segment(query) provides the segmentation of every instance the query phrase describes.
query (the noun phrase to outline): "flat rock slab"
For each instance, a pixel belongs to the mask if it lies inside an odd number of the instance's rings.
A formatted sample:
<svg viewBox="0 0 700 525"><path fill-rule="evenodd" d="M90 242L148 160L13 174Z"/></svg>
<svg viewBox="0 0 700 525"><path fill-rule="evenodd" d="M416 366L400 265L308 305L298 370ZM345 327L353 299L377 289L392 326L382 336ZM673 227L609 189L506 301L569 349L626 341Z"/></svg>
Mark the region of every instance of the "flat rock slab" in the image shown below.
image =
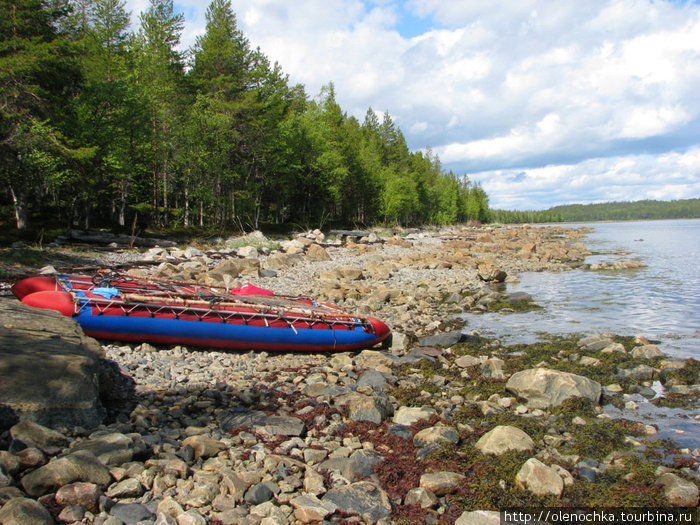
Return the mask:
<svg viewBox="0 0 700 525"><path fill-rule="evenodd" d="M291 416L269 415L261 411L252 410L244 408L236 408L223 414L220 419L222 430L228 432L235 431L240 428L248 428L256 433L272 436L299 436L303 434L305 430L305 424L301 419Z"/></svg>
<svg viewBox="0 0 700 525"><path fill-rule="evenodd" d="M27 307L15 299L1 298L0 303L0 356L0 399L5 407L13 411L19 419L32 421L51 428L82 426L88 428L96 427L103 421L106 412L100 401L99 378L102 372L103 351L97 341L84 335L78 324L73 320L53 311Z"/></svg>
<svg viewBox="0 0 700 525"><path fill-rule="evenodd" d="M323 498L322 502L332 504L342 511L347 513L358 514L365 522L373 524L381 519L390 517L391 511L391 504L388 495L381 489L372 483L365 481L362 481L330 489Z"/></svg>
<svg viewBox="0 0 700 525"><path fill-rule="evenodd" d="M543 368L522 370L512 375L506 385L506 390L527 400L528 407L545 409L562 404L566 400L574 398L584 398L590 400L593 404L598 404L602 389L601 385L595 381L585 377L565 372Z"/></svg>

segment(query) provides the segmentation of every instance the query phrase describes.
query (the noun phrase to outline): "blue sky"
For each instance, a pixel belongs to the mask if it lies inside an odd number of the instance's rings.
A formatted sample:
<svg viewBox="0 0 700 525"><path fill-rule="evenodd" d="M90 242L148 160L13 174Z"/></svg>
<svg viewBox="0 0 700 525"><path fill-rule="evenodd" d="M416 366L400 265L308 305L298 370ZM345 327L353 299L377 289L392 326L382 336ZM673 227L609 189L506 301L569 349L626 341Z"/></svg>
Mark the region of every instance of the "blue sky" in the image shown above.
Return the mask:
<svg viewBox="0 0 700 525"><path fill-rule="evenodd" d="M342 109L362 120L369 106L379 113L389 112L414 150L430 147L441 159L443 166L482 184L494 207L508 209L543 209L557 204L600 202L614 200L700 198L700 5L696 2L673 2L662 0L556 0L405 0L231 0L241 30L273 61L278 61L293 83L305 84L308 95L315 96L323 85L333 81ZM205 27L206 1L181 0L176 4L187 17L182 46L190 46ZM127 0L134 17L147 6L147 0Z"/></svg>

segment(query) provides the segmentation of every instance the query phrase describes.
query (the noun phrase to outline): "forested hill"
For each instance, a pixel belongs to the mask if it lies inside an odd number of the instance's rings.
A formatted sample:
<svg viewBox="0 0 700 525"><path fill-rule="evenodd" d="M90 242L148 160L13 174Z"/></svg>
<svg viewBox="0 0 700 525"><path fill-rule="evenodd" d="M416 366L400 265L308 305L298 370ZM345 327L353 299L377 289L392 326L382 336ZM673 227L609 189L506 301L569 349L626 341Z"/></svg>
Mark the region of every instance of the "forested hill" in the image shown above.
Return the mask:
<svg viewBox="0 0 700 525"><path fill-rule="evenodd" d="M503 223L512 223L563 222L587 222L611 220L613 221L694 218L700 218L700 199L685 199L672 201L645 200L632 202L614 202L582 205L577 204L558 206L541 211L515 211L491 210L491 216L492 220Z"/></svg>
<svg viewBox="0 0 700 525"><path fill-rule="evenodd" d="M410 152L403 135L387 112L377 114L369 107L362 123L339 107L332 82L311 99L302 85L290 85L288 76L259 49L253 49L239 28L229 0L215 0L208 6L206 31L186 53L179 48L184 18L174 12L173 0L150 0L137 32L131 32L125 0L0 0L0 225L15 223L20 230L38 223L55 226L108 227L197 225L212 228L256 228L263 222L317 227L330 224L369 225L380 222L397 222L405 224L442 223L487 218L489 200L481 187L442 169L439 158L430 152Z"/></svg>

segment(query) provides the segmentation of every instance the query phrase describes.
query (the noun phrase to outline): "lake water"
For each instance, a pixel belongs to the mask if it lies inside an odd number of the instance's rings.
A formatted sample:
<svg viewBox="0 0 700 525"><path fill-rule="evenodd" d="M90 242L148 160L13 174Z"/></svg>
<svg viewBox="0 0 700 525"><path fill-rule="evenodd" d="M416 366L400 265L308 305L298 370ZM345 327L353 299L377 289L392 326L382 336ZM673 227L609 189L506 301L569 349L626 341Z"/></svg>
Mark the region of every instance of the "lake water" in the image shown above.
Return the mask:
<svg viewBox="0 0 700 525"><path fill-rule="evenodd" d="M700 219L682 220L579 224L571 227L588 226L595 229L583 242L594 255L586 259L588 263L634 259L646 264L644 268L620 271L595 271L577 270L558 273L546 272L531 272L519 274L520 282L506 286L509 292L522 291L530 293L543 310L524 313L465 314L466 331L475 330L485 336L496 337L506 343L530 343L540 339L543 334L580 334L584 336L609 332L620 335L643 335L656 342L662 351L671 356L700 358ZM659 438L671 438L679 447L700 448L700 420L697 411L658 408L637 394L628 397L639 403L638 411L618 410L611 406L604 407L612 417L621 417L657 424Z"/></svg>
<svg viewBox="0 0 700 525"><path fill-rule="evenodd" d="M639 260L647 266L636 270L610 271L595 271L577 270L558 273L546 272L531 272L519 274L520 282L508 285L508 291L528 292L543 309L525 313L509 313L465 314L466 330L475 330L483 335L497 337L507 343L534 342L540 333L593 335L607 332L622 335L643 335L658 342L659 346L667 355L700 358L700 219L686 220L646 221L582 224L570 226L589 226L595 229L583 241L594 255L586 259L588 263L633 259Z"/></svg>

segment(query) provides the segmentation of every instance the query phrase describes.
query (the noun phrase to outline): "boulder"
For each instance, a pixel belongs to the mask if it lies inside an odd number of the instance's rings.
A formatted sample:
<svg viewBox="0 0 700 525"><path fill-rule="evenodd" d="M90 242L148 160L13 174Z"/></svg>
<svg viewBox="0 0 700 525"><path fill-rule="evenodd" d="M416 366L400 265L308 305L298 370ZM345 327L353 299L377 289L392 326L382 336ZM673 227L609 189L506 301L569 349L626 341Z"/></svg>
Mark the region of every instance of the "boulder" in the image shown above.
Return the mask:
<svg viewBox="0 0 700 525"><path fill-rule="evenodd" d="M251 259L256 259L259 255L257 248L253 246L247 245L249 246L243 246L237 249L237 255L242 258Z"/></svg>
<svg viewBox="0 0 700 525"><path fill-rule="evenodd" d="M299 263L303 260L302 255L298 254L278 253L269 257L265 262L264 269L271 270L282 270L290 268Z"/></svg>
<svg viewBox="0 0 700 525"><path fill-rule="evenodd" d="M419 486L431 492L437 496L441 496L454 493L459 489L460 484L466 480L466 476L460 473L444 471L439 472L421 474L420 485Z"/></svg>
<svg viewBox="0 0 700 525"><path fill-rule="evenodd" d="M565 372L543 368L536 368L518 372L512 375L506 384L506 390L526 400L529 407L544 409L559 405L568 399L577 398L584 398L598 404L601 393L601 385L595 381L585 377Z"/></svg>
<svg viewBox="0 0 700 525"><path fill-rule="evenodd" d="M330 489L324 496L322 501L325 503L330 503L336 506L340 510L347 513L354 513L359 515L362 519L368 523L373 524L382 519L390 516L392 508L387 493L373 483L366 481L362 481Z"/></svg>
<svg viewBox="0 0 700 525"><path fill-rule="evenodd" d="M317 244L313 244L308 247L306 254L306 258L311 261L326 261L331 260L331 258L327 251L321 246Z"/></svg>
<svg viewBox="0 0 700 525"><path fill-rule="evenodd" d="M372 450L357 450L349 458L339 457L334 457L329 459L318 465L318 472L335 471L339 472L342 476L351 481L368 477L374 474L373 466L382 462L384 458L378 453Z"/></svg>
<svg viewBox="0 0 700 525"><path fill-rule="evenodd" d="M441 333L421 338L420 342L420 346L431 347L435 346L440 347L449 347L457 344L461 342L478 342L480 338L478 336L474 336L458 331Z"/></svg>
<svg viewBox="0 0 700 525"><path fill-rule="evenodd" d="M480 367L479 371L481 375L484 379L497 380L501 380L505 379L505 375L502 368L505 363L502 359L497 358L493 357L486 360Z"/></svg>
<svg viewBox="0 0 700 525"><path fill-rule="evenodd" d="M55 500L59 505L64 506L80 505L84 508L95 514L99 513L99 500L103 493L99 486L93 483L83 482L77 482L65 485L59 488L55 495Z"/></svg>
<svg viewBox="0 0 700 525"><path fill-rule="evenodd" d="M12 439L12 448L16 450L32 447L44 451L59 448L63 448L67 446L69 442L68 438L59 432L30 421L21 421L10 429L10 435Z"/></svg>
<svg viewBox="0 0 700 525"><path fill-rule="evenodd" d="M425 420L430 419L433 415L437 415L435 409L429 408L416 407L400 406L393 416L393 422L402 425L408 426L421 420Z"/></svg>
<svg viewBox="0 0 700 525"><path fill-rule="evenodd" d="M459 441L459 435L456 429L442 425L426 428L416 433L413 439L414 446L419 447L424 447L430 445L457 444Z"/></svg>
<svg viewBox="0 0 700 525"><path fill-rule="evenodd" d="M584 338L578 341L577 345L582 352L596 352L602 350L615 342L608 336L604 335L595 335Z"/></svg>
<svg viewBox="0 0 700 525"><path fill-rule="evenodd" d="M637 359L651 359L659 357L663 357L664 355L658 347L658 346L651 344L639 346L633 348L630 353L631 357Z"/></svg>
<svg viewBox="0 0 700 525"><path fill-rule="evenodd" d="M251 276L258 276L260 269L260 261L257 259L249 259L240 258L236 259L229 259L221 263L211 270L206 275L206 281L215 284L219 282L224 282L226 276L233 279L242 275Z"/></svg>
<svg viewBox="0 0 700 525"><path fill-rule="evenodd" d="M323 521L325 517L335 512L337 508L333 503L320 500L317 496L310 494L305 494L292 499L290 502L294 509L294 514L295 518L303 523L314 523Z"/></svg>
<svg viewBox="0 0 700 525"><path fill-rule="evenodd" d="M360 394L354 394L349 397L347 404L348 410L348 416L351 421L367 421L378 424L382 423L386 418L391 416L394 411L393 406L387 397L379 396L368 396Z"/></svg>
<svg viewBox="0 0 700 525"><path fill-rule="evenodd" d="M650 380L654 377L656 370L648 365L638 364L625 368L618 368L615 376L624 379L632 379L640 381L646 380Z"/></svg>
<svg viewBox="0 0 700 525"><path fill-rule="evenodd" d="M106 487L111 483L112 479L108 468L103 464L90 451L79 451L66 456L56 459L23 477L21 483L26 493L34 497L53 492L65 485L78 481L82 481L92 483L102 488Z"/></svg>
<svg viewBox="0 0 700 525"><path fill-rule="evenodd" d="M48 510L38 502L29 498L19 497L10 500L0 508L0 523L7 525L54 525L54 521Z"/></svg>
<svg viewBox="0 0 700 525"><path fill-rule="evenodd" d="M202 435L195 435L187 438L182 442L182 446L191 446L194 451L194 459L204 458L204 459L215 456L220 452L228 448L225 444L218 440Z"/></svg>
<svg viewBox="0 0 700 525"><path fill-rule="evenodd" d="M0 401L21 420L32 421L50 428L71 428L75 426L93 428L99 425L107 414L100 400L100 379L103 373L104 353L97 341L84 335L78 324L73 320L54 311L27 307L17 300L2 299L0 303L0 362Z"/></svg>
<svg viewBox="0 0 700 525"><path fill-rule="evenodd" d="M221 426L224 431L234 431L243 427L248 427L254 432L267 436L301 436L305 431L305 424L301 419L291 416L269 415L263 412L239 407L223 413L220 417L221 422Z"/></svg>
<svg viewBox="0 0 700 525"><path fill-rule="evenodd" d="M116 518L126 524L135 524L144 521L152 520L155 516L146 506L139 503L116 503L109 511L110 516Z"/></svg>
<svg viewBox="0 0 700 525"><path fill-rule="evenodd" d="M563 493L564 484L563 480L554 468L549 467L535 458L530 458L525 462L516 476L515 482L517 487L525 489L539 496L545 496L550 495L559 496Z"/></svg>
<svg viewBox="0 0 700 525"><path fill-rule="evenodd" d="M439 499L430 491L422 487L418 487L409 490L404 499L404 505L417 505L424 509L427 508L431 508L435 506L439 503Z"/></svg>
<svg viewBox="0 0 700 525"><path fill-rule="evenodd" d="M679 507L696 507L699 502L699 494L698 487L692 482L678 476L672 473L664 473L657 479L657 483L663 487L664 495L671 505Z"/></svg>
<svg viewBox="0 0 700 525"><path fill-rule="evenodd" d="M93 454L101 462L106 465L115 466L131 461L134 456L139 444L135 443L133 438L121 433L116 432L114 433L106 433L92 437L76 445L71 449L73 452L82 451L87 451Z"/></svg>
<svg viewBox="0 0 700 525"><path fill-rule="evenodd" d="M511 451L528 451L533 450L535 446L534 442L527 433L516 427L503 425L499 425L482 436L475 445L478 450L485 454L499 455Z"/></svg>
<svg viewBox="0 0 700 525"><path fill-rule="evenodd" d="M487 282L504 282L508 274L503 269L499 268L494 261L483 261L478 264L477 269L479 278Z"/></svg>

